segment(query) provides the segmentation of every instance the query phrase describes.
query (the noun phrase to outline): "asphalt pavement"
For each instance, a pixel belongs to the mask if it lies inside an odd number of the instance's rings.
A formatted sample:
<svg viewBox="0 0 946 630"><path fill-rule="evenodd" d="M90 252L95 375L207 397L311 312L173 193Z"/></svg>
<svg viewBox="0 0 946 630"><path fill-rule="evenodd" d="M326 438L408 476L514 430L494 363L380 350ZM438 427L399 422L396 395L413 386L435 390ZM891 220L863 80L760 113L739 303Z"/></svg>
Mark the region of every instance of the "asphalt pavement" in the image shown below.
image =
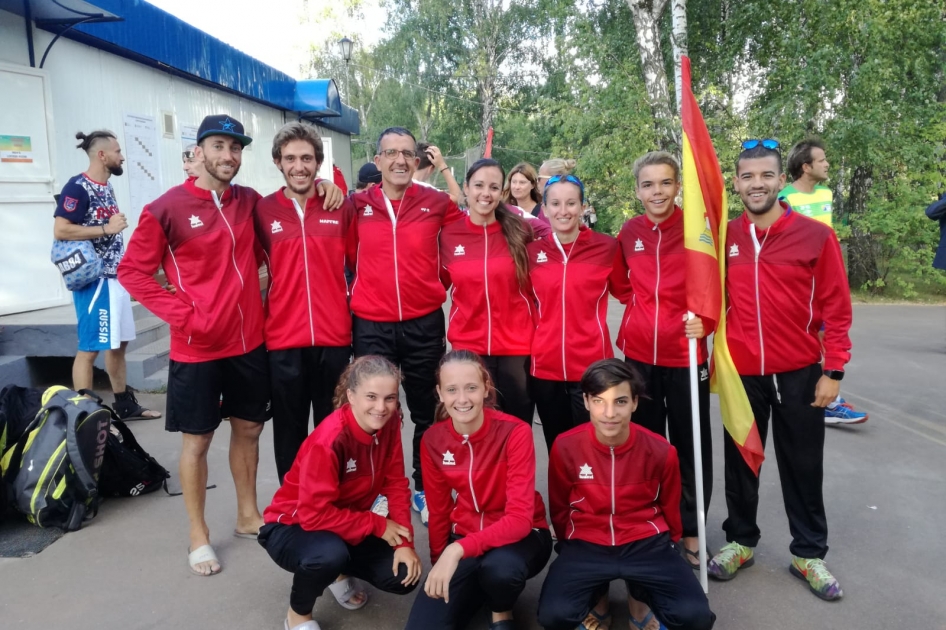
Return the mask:
<svg viewBox="0 0 946 630"><path fill-rule="evenodd" d="M727 583L710 583L709 596L720 630L791 630L807 628L874 630L908 628L946 630L946 543L939 536L946 517L946 391L942 384L946 366L946 306L856 305L853 332L854 351L841 392L871 419L864 425L829 428L825 448L825 496L830 533L828 563L846 593L840 602L825 603L808 592L806 585L789 574L789 535L771 443L761 474L759 521L762 533L755 564ZM70 630L223 629L281 629L286 612L291 576L277 567L255 541L234 538L235 497L227 463L228 424L221 425L210 451L210 482L218 485L207 494L207 519L224 571L210 578L191 575L186 563L187 521L182 500L160 492L141 497L110 500L81 531L68 534L37 555L22 559L0 559L0 629L66 628ZM403 628L413 599L371 591L368 606L357 612L344 611L329 595L318 600L314 614L324 630ZM707 523L708 545L713 552L726 542L720 528L725 512L722 466L722 430L717 400L713 396L714 492ZM180 437L163 431L163 420L131 423L140 444L174 473L174 488ZM260 508L265 506L277 487L270 428L263 432L259 478ZM544 572L530 582L514 610L521 629L536 629L535 610ZM624 585L612 584L613 628L627 628ZM545 495L547 458L540 426L535 428L539 491ZM426 532L415 515L416 547L429 569ZM141 403L163 411L165 396L140 394ZM488 616L481 611L468 627L485 630ZM620 320L619 306L612 301L609 320L614 331ZM412 425L405 422L404 441L408 463Z"/></svg>

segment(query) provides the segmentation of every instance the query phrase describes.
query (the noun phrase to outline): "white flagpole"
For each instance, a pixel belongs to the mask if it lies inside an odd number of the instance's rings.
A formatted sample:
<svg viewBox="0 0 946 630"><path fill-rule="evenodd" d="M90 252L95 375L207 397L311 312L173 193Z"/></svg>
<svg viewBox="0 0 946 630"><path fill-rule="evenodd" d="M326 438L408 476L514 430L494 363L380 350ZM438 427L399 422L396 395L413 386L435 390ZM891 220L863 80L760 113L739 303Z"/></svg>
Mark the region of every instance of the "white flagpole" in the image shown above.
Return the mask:
<svg viewBox="0 0 946 630"><path fill-rule="evenodd" d="M696 508L698 527L699 555L700 565L700 582L705 593L708 593L707 564L708 564L706 538L705 509L703 483L702 445L700 417L699 393L698 386L699 382L697 358L697 339L690 338L689 343L690 392L694 458L694 465L696 492ZM690 320L695 317L694 313L688 311L687 315Z"/></svg>

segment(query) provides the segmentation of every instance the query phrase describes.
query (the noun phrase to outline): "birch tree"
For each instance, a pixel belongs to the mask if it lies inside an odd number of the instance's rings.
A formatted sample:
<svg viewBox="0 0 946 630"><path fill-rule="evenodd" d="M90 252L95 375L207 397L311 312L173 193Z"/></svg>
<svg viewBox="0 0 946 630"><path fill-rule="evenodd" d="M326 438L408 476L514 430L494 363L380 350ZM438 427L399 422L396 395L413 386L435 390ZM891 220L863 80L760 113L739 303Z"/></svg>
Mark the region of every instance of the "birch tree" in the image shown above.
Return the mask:
<svg viewBox="0 0 946 630"><path fill-rule="evenodd" d="M661 49L659 28L661 16L666 8L668 0L626 0L632 13L645 87L659 137L663 148L672 149L679 145L673 127L673 113L671 106L667 74Z"/></svg>

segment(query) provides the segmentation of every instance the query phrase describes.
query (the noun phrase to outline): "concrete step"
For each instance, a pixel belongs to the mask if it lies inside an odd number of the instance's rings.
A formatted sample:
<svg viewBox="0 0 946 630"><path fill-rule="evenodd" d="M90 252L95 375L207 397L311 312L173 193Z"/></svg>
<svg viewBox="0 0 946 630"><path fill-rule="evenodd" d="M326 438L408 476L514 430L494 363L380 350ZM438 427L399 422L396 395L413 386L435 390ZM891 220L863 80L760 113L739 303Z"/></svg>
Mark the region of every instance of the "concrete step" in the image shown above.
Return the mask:
<svg viewBox="0 0 946 630"><path fill-rule="evenodd" d="M146 377L140 386L132 386L141 390L156 391L161 390L166 391L168 381L169 367L163 367L163 368Z"/></svg>
<svg viewBox="0 0 946 630"><path fill-rule="evenodd" d="M170 335L169 326L164 322L156 317L150 316L146 317L136 318L136 338L128 343L127 353L132 353L136 352L141 348Z"/></svg>
<svg viewBox="0 0 946 630"><path fill-rule="evenodd" d="M132 387L140 389L154 389L144 385L151 375L169 366L170 336L159 339L147 345L138 348L133 352L126 353L127 381Z"/></svg>
<svg viewBox="0 0 946 630"><path fill-rule="evenodd" d="M0 389L7 385L17 385L25 387L31 385L31 377L27 357L23 356L18 356L4 355L0 357Z"/></svg>

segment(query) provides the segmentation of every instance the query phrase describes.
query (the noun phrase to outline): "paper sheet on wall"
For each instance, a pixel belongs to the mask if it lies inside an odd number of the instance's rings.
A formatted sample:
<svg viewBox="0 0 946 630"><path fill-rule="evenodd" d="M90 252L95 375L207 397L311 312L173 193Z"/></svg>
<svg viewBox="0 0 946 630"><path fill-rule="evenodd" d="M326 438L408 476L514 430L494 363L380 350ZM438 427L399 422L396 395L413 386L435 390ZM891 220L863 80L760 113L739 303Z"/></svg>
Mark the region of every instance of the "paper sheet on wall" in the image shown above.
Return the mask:
<svg viewBox="0 0 946 630"><path fill-rule="evenodd" d="M124 141L123 152L126 159L124 169L128 180L131 202L131 207L122 209L125 213L137 219L145 205L157 198L162 192L159 167L157 129L154 117L130 114L126 114L124 120Z"/></svg>
<svg viewBox="0 0 946 630"><path fill-rule="evenodd" d="M191 146L196 144L196 140L198 129L196 126L191 126L184 125L180 126L181 132L182 151L186 150Z"/></svg>

